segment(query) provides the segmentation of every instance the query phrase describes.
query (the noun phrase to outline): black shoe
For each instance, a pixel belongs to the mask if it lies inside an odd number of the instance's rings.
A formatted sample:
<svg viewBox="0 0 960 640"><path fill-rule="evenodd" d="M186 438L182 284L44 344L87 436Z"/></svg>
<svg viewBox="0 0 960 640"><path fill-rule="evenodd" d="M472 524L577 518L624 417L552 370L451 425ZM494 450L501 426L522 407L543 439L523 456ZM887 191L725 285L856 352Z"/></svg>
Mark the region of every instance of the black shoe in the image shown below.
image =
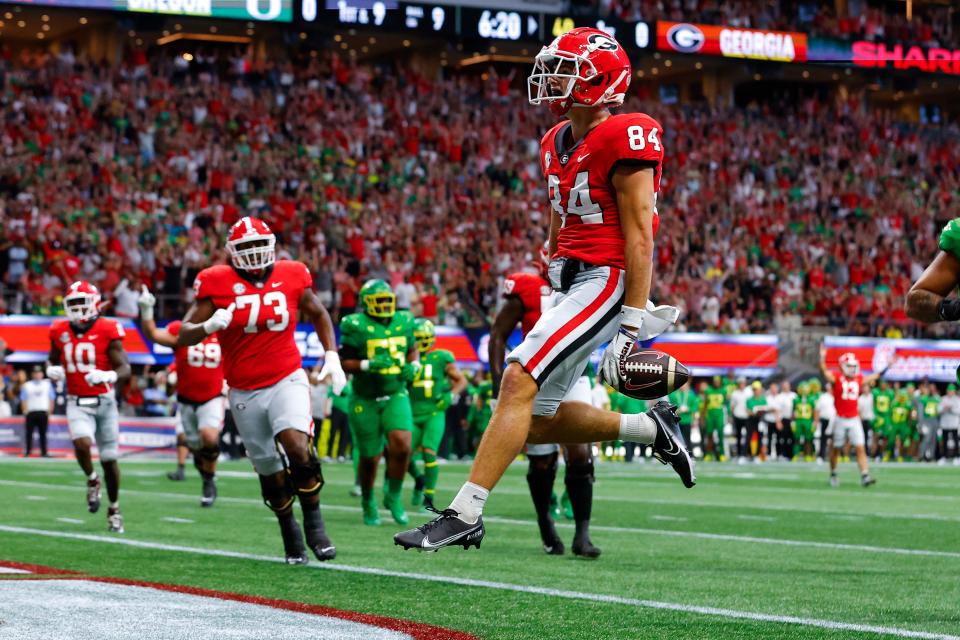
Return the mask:
<svg viewBox="0 0 960 640"><path fill-rule="evenodd" d="M861 479L861 485L864 487L868 487L876 484L876 479L868 474L864 474Z"/></svg>
<svg viewBox="0 0 960 640"><path fill-rule="evenodd" d="M549 518L543 521L538 521L539 528L544 551L547 555L563 555L565 552L565 548L556 531L554 521Z"/></svg>
<svg viewBox="0 0 960 640"><path fill-rule="evenodd" d="M679 476L685 487L690 488L696 484L696 478L694 472L694 463L687 452L686 445L679 427L679 417L675 406L665 401L659 401L646 413L657 425L656 437L653 445L653 456L663 464L672 466Z"/></svg>
<svg viewBox="0 0 960 640"><path fill-rule="evenodd" d="M101 503L101 481L98 476L96 479L87 481L87 499L88 509L90 513L95 513L99 510Z"/></svg>
<svg viewBox="0 0 960 640"><path fill-rule="evenodd" d="M433 511L439 514L436 518L417 528L399 533L394 536L395 544L407 549L414 548L425 551L434 551L447 546L462 545L465 550L473 546L479 547L485 533L482 517L478 518L477 522L472 524L465 522L459 518L458 512L449 508L442 511Z"/></svg>
<svg viewBox="0 0 960 640"><path fill-rule="evenodd" d="M294 565L303 565L309 562L306 552L300 527L295 518L291 515L288 517L278 519L285 551L285 559L287 564Z"/></svg>
<svg viewBox="0 0 960 640"><path fill-rule="evenodd" d="M169 480L174 481L184 481L185 477L184 468L179 468L175 471L171 472L167 472L166 476Z"/></svg>
<svg viewBox="0 0 960 640"><path fill-rule="evenodd" d="M217 490L215 478L211 477L203 479L202 492L201 507L212 507L217 497Z"/></svg>
<svg viewBox="0 0 960 640"><path fill-rule="evenodd" d="M336 556L336 548L326 533L324 523L318 506L316 509L312 511L305 509L303 514L304 520L304 531L308 547L313 551L318 560L323 561L333 560Z"/></svg>
<svg viewBox="0 0 960 640"><path fill-rule="evenodd" d="M588 536L583 536L574 539L572 546L572 551L574 555L590 559L596 559L601 555L601 551L598 547L594 546Z"/></svg>

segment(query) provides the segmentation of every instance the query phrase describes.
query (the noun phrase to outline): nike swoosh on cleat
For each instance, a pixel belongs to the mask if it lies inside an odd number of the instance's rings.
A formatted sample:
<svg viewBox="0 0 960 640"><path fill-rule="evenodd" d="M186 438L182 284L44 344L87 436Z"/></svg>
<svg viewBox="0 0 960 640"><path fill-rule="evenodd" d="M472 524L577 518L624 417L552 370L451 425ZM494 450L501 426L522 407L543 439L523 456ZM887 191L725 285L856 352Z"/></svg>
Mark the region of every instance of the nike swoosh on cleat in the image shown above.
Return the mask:
<svg viewBox="0 0 960 640"><path fill-rule="evenodd" d="M421 547L424 549L436 549L445 546L454 540L462 536L467 536L479 530L479 526L472 531L459 533L434 543L425 537L422 542Z"/></svg>

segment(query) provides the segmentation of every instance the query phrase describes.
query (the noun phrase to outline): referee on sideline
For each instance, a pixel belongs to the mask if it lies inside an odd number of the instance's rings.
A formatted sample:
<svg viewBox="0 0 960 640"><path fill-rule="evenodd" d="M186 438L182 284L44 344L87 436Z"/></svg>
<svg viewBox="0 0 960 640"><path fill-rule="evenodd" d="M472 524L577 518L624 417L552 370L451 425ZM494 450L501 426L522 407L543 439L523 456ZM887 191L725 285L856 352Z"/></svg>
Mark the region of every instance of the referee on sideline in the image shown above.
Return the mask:
<svg viewBox="0 0 960 640"><path fill-rule="evenodd" d="M42 457L49 457L47 447L47 434L49 415L54 410L55 391L50 380L45 378L42 367L35 365L32 370L31 378L22 386L20 394L21 411L25 416L25 450L24 457L29 457L32 449L34 431L38 431L41 453Z"/></svg>

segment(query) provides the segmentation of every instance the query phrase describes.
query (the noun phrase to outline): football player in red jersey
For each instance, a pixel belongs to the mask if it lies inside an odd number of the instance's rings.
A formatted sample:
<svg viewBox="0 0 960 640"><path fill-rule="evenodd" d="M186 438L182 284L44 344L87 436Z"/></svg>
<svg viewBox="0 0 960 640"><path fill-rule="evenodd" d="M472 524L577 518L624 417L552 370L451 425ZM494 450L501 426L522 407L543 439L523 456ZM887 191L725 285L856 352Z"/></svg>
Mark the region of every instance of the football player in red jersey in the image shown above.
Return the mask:
<svg viewBox="0 0 960 640"><path fill-rule="evenodd" d="M212 334L218 333L232 414L259 478L265 503L277 514L288 564L305 564L307 560L300 528L293 514L293 503L299 495L307 544L320 561L333 559L337 552L325 531L318 498L323 482L320 464L312 447L313 425L308 382L294 336L299 311L312 322L325 349L325 361L319 376L330 375L334 393L339 394L347 381L340 365L331 318L312 290L312 277L303 262L275 259L275 235L260 219L245 216L231 227L227 243L232 264L212 266L199 273L194 283L195 302L189 309L177 335L178 348L199 344Z"/></svg>
<svg viewBox="0 0 960 640"><path fill-rule="evenodd" d="M864 385L871 385L877 382L890 365L877 373L865 377L860 371L859 361L853 353L844 353L839 359L840 371L836 373L829 370L826 365L826 351L821 349L820 365L822 374L827 382L833 385L833 393L836 415L833 420L832 437L830 448L830 484L834 487L840 486L837 471L839 453L849 441L855 448L858 466L860 470L862 486L869 487L877 482L870 474L865 447L865 434L859 414L859 396Z"/></svg>
<svg viewBox="0 0 960 640"><path fill-rule="evenodd" d="M120 475L118 463L119 416L116 399L116 388L124 385L130 377L131 371L122 343L125 332L120 322L99 316L101 297L96 287L85 281L71 283L63 299L66 320L56 320L50 327L51 345L46 373L51 380L66 379L68 427L78 463L87 477L87 502L90 513L97 513L101 503L101 481L94 469L91 457L91 444L96 442L106 482L109 501L107 516L109 532L124 533L124 526L119 504Z"/></svg>
<svg viewBox="0 0 960 640"><path fill-rule="evenodd" d="M174 349L178 410L178 446L181 437L193 456L194 464L202 479L201 507L212 507L217 495L215 474L217 460L219 456L219 434L224 422L225 400L223 395L224 381L221 349L217 334L209 335L198 344L187 347L177 347L177 339L182 323L177 319L162 329L157 328L154 318L154 308L156 300L152 293L144 286L138 301L140 309L141 325L146 336L151 341ZM178 466L178 471L182 472L182 466Z"/></svg>
<svg viewBox="0 0 960 640"><path fill-rule="evenodd" d="M674 468L687 488L695 484L694 469L680 431L676 407L661 401L645 414L622 415L578 402L561 402L583 372L590 353L609 340L601 368L605 382L619 387L626 354L636 341L650 339L670 326L679 314L673 307L654 307L649 300L654 236L658 223L656 200L660 186L664 154L661 124L648 115L638 113L611 115L610 108L622 105L633 73L626 52L612 36L593 28L576 28L562 35L540 51L528 83L531 104L548 104L554 115L567 117L549 130L541 141L541 162L552 212L549 241L552 259L548 272L551 287L559 293L556 305L544 313L519 347L508 355L496 409L481 442L469 478L447 510L426 525L395 535L395 543L406 548L433 549L448 545L478 546L484 534L482 510L489 493L525 443L580 443L621 440L653 445L654 455Z"/></svg>
<svg viewBox="0 0 960 640"><path fill-rule="evenodd" d="M544 276L549 262L547 246L540 250L539 273L519 272L509 275L504 282L502 295L505 300L494 320L488 345L488 353L493 386L494 402L498 397L501 382L507 339L519 323L524 336L530 332L543 311L552 306L553 291ZM575 555L591 558L599 557L601 550L592 544L589 533L589 525L592 507L592 486L595 478L591 444L565 444L565 474L564 481L571 502L576 528L572 549ZM560 448L558 444L527 444L526 451L529 462L527 482L537 515L541 538L545 552L549 555L563 555L565 548L557 533L551 513L551 504ZM582 375L566 397L567 401L591 402L591 385L588 377Z"/></svg>

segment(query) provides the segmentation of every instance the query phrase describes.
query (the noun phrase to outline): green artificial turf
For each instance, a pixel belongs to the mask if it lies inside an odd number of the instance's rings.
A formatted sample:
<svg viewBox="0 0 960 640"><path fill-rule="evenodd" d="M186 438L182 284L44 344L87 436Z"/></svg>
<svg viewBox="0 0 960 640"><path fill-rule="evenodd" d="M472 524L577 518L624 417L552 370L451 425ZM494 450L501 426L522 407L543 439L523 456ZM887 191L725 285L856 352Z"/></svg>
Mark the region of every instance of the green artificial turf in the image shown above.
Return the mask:
<svg viewBox="0 0 960 640"><path fill-rule="evenodd" d="M843 467L840 489L829 489L825 468L809 464L700 464L698 486L687 491L670 471L658 464L600 463L595 488L593 541L604 550L598 561L546 556L541 549L525 481L526 463L514 464L487 504L487 534L479 551L456 548L429 555L394 547L391 536L399 529L384 510L382 527L364 527L357 499L347 496L352 482L350 465L325 464L326 485L321 496L328 530L339 551L335 565L486 581L502 584L470 586L312 567L289 567L269 560L211 556L213 549L279 558L282 548L274 517L261 503L257 481L246 461L221 464L220 499L213 509L199 508L199 479L190 468L187 482L175 483L164 478L170 464L123 461L122 507L128 532L122 538L202 550L165 550L0 530L0 558L108 576L187 585L305 602L408 619L466 631L483 638L532 639L862 638L898 636L798 624L738 619L727 614L654 608L649 601L960 636L960 468L885 464L875 470L879 485L861 490L854 466ZM73 461L0 459L0 526L108 537L104 513L86 513L83 476ZM444 505L465 478L468 467L450 463L442 467L437 504ZM503 588L503 584L544 588L577 593L528 593ZM649 602L604 602L586 599L598 595ZM573 528L564 523L559 531L569 547ZM420 514L412 516L411 525L427 520ZM556 488L562 491L562 470Z"/></svg>

